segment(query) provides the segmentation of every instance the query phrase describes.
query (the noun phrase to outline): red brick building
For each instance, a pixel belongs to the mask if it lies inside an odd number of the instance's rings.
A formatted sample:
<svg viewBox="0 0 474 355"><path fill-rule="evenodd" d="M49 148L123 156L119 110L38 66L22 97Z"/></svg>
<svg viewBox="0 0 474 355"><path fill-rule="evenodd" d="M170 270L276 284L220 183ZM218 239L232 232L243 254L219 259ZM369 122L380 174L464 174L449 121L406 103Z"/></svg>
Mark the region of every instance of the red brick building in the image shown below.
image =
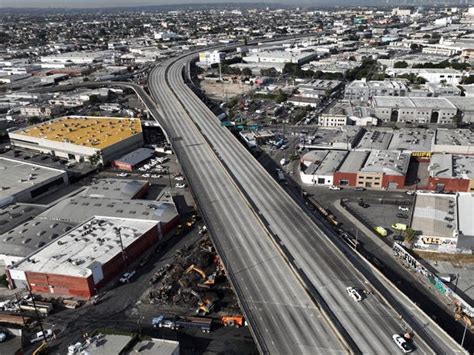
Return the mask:
<svg viewBox="0 0 474 355"><path fill-rule="evenodd" d="M151 221L104 217L94 217L63 235L28 257L7 271L10 282L17 287L28 287L35 293L44 293L66 297L72 297L85 299L89 298L110 281L115 278L140 256L158 242L160 234L159 222ZM124 249L124 254L122 254L121 244ZM126 261L124 266L124 256Z"/></svg>

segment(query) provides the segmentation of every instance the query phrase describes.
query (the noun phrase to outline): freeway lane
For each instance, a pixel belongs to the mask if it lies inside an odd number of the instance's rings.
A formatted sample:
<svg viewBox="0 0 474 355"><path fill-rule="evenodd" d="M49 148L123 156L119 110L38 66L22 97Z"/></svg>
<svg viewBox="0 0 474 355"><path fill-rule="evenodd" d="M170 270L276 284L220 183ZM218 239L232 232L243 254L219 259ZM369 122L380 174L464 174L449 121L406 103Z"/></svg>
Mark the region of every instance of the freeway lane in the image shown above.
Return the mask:
<svg viewBox="0 0 474 355"><path fill-rule="evenodd" d="M182 82L181 69L188 59L183 59L172 66L168 80L191 117L224 160L240 184L245 190L271 227L274 233L278 235L293 256L298 256L296 262L306 274L333 311L342 322L363 353L390 353L398 351L391 339L391 334L402 332L402 324L393 310L381 300L371 296L356 306L344 293L347 286L355 286L364 287L366 281L338 250L332 247L325 235L304 213L300 208L260 166L226 129L221 128L216 118ZM430 347L421 340L415 342L420 353L447 352L454 351L451 341L445 345L427 337ZM164 84L163 78L157 78L155 70L150 78L152 85L157 83ZM164 100L158 93L158 99ZM165 110L165 114L174 114ZM173 117L177 120L183 117ZM357 267L364 267L358 263ZM188 128L193 125L188 123Z"/></svg>
<svg viewBox="0 0 474 355"><path fill-rule="evenodd" d="M188 124L189 118L186 112L176 99L167 85L153 86L152 92L160 98L164 124L183 169L200 206L219 252L230 275L245 313L251 323L256 339L262 347L261 352L276 354L346 353L346 349L336 337L328 324L322 317L321 313L268 235L266 230L228 175L216 155L195 126ZM154 71L164 79L165 69Z"/></svg>

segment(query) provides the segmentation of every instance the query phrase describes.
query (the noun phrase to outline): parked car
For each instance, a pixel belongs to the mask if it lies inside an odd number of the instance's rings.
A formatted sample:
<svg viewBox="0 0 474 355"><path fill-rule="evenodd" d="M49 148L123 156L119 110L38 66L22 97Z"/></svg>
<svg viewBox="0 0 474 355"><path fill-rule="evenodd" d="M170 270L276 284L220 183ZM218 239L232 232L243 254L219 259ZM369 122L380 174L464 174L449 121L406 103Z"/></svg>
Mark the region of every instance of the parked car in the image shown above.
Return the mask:
<svg viewBox="0 0 474 355"><path fill-rule="evenodd" d="M376 226L374 229L380 236L384 237L388 236L386 235L388 234L386 229L380 226Z"/></svg>
<svg viewBox="0 0 474 355"><path fill-rule="evenodd" d="M7 333L3 331L0 331L0 343L6 341L7 337L8 337Z"/></svg>
<svg viewBox="0 0 474 355"><path fill-rule="evenodd" d="M335 191L341 190L341 188L337 186L333 185L329 186L329 189Z"/></svg>
<svg viewBox="0 0 474 355"><path fill-rule="evenodd" d="M407 192L406 190L406 194L410 196L415 195L416 191L412 190L408 190Z"/></svg>
<svg viewBox="0 0 474 355"><path fill-rule="evenodd" d="M371 206L363 201L359 201L358 205L364 208L367 208Z"/></svg>
<svg viewBox="0 0 474 355"><path fill-rule="evenodd" d="M353 190L358 191L364 191L367 189L363 187L357 187Z"/></svg>
<svg viewBox="0 0 474 355"><path fill-rule="evenodd" d="M31 339L30 342L33 344L37 342L45 340L45 338L49 338L53 336L53 330L51 329L44 329L44 331L37 332Z"/></svg>
<svg viewBox="0 0 474 355"><path fill-rule="evenodd" d="M396 215L398 218L407 219L410 217L406 214L402 213L397 213L397 215Z"/></svg>
<svg viewBox="0 0 474 355"><path fill-rule="evenodd" d="M180 181L184 181L184 177L182 176L177 176L173 178L175 179L173 180Z"/></svg>
<svg viewBox="0 0 474 355"><path fill-rule="evenodd" d="M405 231L407 229L407 225L402 223L394 223L393 225L392 223L392 228L395 230L401 231Z"/></svg>
<svg viewBox="0 0 474 355"><path fill-rule="evenodd" d="M128 283L129 283L132 278L136 273L135 269L134 271L133 269L132 271L124 273L119 280L119 282L123 284Z"/></svg>
<svg viewBox="0 0 474 355"><path fill-rule="evenodd" d="M405 238L401 235L394 235L393 238L395 241L399 241L403 242Z"/></svg>
<svg viewBox="0 0 474 355"><path fill-rule="evenodd" d="M175 186L177 188L185 188L186 186L186 184L182 183L176 183Z"/></svg>
<svg viewBox="0 0 474 355"><path fill-rule="evenodd" d="M402 206L398 206L398 210L406 212L410 211L409 210L409 208L407 207Z"/></svg>
<svg viewBox="0 0 474 355"><path fill-rule="evenodd" d="M123 173L118 173L117 176L120 177L127 177L130 175L128 173L122 172Z"/></svg>

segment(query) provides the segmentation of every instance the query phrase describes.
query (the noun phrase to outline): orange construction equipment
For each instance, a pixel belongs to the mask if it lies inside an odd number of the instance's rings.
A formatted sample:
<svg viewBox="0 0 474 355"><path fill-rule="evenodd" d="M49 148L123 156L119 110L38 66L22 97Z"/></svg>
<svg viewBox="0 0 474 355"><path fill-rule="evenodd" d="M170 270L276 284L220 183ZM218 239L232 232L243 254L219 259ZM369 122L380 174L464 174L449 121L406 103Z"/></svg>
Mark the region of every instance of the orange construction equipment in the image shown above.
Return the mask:
<svg viewBox="0 0 474 355"><path fill-rule="evenodd" d="M203 279L206 279L206 275L205 275L204 271L198 268L193 264L187 268L186 273L191 273L189 272L193 271L197 272Z"/></svg>
<svg viewBox="0 0 474 355"><path fill-rule="evenodd" d="M246 325L246 322L243 316L239 315L236 315L232 316L221 316L220 319L221 323L225 326L231 326L238 327L242 327Z"/></svg>

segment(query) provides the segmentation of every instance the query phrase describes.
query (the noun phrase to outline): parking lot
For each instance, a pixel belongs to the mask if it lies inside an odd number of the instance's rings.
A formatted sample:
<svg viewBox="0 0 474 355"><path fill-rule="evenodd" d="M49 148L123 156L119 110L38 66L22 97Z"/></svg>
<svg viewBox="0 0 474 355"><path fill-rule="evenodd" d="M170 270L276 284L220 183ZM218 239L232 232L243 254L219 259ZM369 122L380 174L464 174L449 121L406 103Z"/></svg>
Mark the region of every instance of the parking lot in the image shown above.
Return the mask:
<svg viewBox="0 0 474 355"><path fill-rule="evenodd" d="M387 238L394 239L402 235L402 231L392 228L392 225L397 223L406 225L410 225L411 211L410 206L402 206L395 204L384 204L371 202L363 199L358 202L356 201L349 202L348 205L357 215L373 228L378 227L383 227L387 232ZM403 211L398 208L408 209L408 211Z"/></svg>

